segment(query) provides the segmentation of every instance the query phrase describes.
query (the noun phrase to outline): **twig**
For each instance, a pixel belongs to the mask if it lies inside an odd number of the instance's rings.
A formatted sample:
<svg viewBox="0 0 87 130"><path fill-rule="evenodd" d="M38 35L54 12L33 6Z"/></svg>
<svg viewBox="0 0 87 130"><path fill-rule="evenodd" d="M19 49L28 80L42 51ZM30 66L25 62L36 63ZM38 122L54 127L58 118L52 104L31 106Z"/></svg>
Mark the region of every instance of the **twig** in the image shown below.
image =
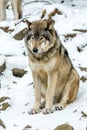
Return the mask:
<svg viewBox="0 0 87 130"><path fill-rule="evenodd" d="M48 17L49 19L53 17L52 16L56 15L54 14L62 15L62 13L59 9L55 8L52 12L48 14ZM42 12L41 19L45 17L46 13L46 9L45 8Z"/></svg>
<svg viewBox="0 0 87 130"><path fill-rule="evenodd" d="M87 29L73 29L73 31L77 31L85 33L87 32Z"/></svg>
<svg viewBox="0 0 87 130"><path fill-rule="evenodd" d="M56 14L61 15L62 15L62 12L58 9L56 8L48 15L49 17L50 18Z"/></svg>
<svg viewBox="0 0 87 130"><path fill-rule="evenodd" d="M46 9L45 8L42 12L41 19L45 17L46 13Z"/></svg>
<svg viewBox="0 0 87 130"><path fill-rule="evenodd" d="M27 4L35 3L35 2L44 2L48 4L57 3L55 1L51 0L51 2L49 2L45 0L42 1L42 0L35 0L25 3L26 6ZM52 3L51 3L52 2Z"/></svg>
<svg viewBox="0 0 87 130"><path fill-rule="evenodd" d="M30 17L26 17L22 19L16 23L15 22L15 26L16 26L22 22L26 22L24 21Z"/></svg>
<svg viewBox="0 0 87 130"><path fill-rule="evenodd" d="M65 38L71 37L72 38L76 36L78 34L75 33L73 33L71 34L62 35L66 37Z"/></svg>
<svg viewBox="0 0 87 130"><path fill-rule="evenodd" d="M31 85L29 86L33 85L33 82L32 82L28 84Z"/></svg>

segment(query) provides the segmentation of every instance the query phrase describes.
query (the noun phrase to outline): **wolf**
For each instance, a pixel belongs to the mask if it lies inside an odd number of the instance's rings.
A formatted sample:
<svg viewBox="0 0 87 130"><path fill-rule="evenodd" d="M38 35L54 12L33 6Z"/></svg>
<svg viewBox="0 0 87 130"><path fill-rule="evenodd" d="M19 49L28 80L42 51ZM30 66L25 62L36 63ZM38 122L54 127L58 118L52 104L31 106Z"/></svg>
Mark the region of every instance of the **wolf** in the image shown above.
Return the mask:
<svg viewBox="0 0 87 130"><path fill-rule="evenodd" d="M75 68L74 68L70 59L69 56L67 49L64 47L54 27L54 25L55 21L52 19L42 19L44 20L39 20L31 22L27 20L26 21L26 22L28 26L28 32L25 38L25 45L27 49L28 55L29 63L31 70L34 84L35 88L35 102L33 108L28 112L31 114L35 114L40 112L42 107L43 109L44 107L43 112L44 114L48 114L52 113L56 110L61 110L65 108L69 103L73 102L76 98L79 86L79 77L78 73Z"/></svg>
<svg viewBox="0 0 87 130"><path fill-rule="evenodd" d="M17 20L21 18L22 16L22 8L21 1L23 0L0 0L0 21L2 21L6 20L6 7L8 2L11 1L12 6L14 14L14 20Z"/></svg>

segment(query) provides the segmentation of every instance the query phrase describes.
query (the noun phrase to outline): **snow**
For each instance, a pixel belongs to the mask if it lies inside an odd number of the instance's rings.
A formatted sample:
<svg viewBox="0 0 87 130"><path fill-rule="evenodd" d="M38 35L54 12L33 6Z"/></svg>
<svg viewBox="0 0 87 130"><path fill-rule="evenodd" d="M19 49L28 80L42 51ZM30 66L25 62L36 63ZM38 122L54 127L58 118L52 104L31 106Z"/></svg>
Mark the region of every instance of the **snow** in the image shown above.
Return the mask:
<svg viewBox="0 0 87 130"><path fill-rule="evenodd" d="M67 123L73 126L75 130L86 130L87 124L87 117L82 117L82 111L84 111L87 115L87 80L84 82L80 80L80 87L78 92L77 99L72 103L68 105L65 109L61 111L57 111L52 114L46 115L42 114L42 112L38 113L40 114L32 115L27 114L32 107L34 102L35 93L34 92L34 88L32 82L32 77L30 68L28 64L28 59L26 49L24 44L24 40L19 40L21 41L16 40L13 38L14 34L15 34L25 27L27 27L25 23L13 20L13 14L11 8L7 11L7 17L6 21L2 22L0 22L0 27L4 27L9 26L10 29L14 29L15 30L11 33L6 33L0 29L0 66L5 60L6 64L6 69L0 76L0 97L8 97L11 99L7 99L3 102L0 102L0 110L1 108L3 103L9 102L10 106L4 111L0 111L0 118L4 123L6 127L6 130L22 130L28 125L32 126L33 127L29 130L52 130L61 124ZM87 78L87 71L80 71L82 70L78 67L82 67L87 68L87 33L77 32L78 31L73 31L73 29L87 29L87 1L85 0L84 1L80 0L76 1L77 0L67 0L62 4L60 0L59 1L55 0L57 3L52 4L48 5L44 2L39 2L28 4L28 0L25 0L25 3L23 3L23 18L27 16L28 20L32 21L40 19L42 9L46 9L48 14L55 8L57 8L62 11L63 15L56 15L52 18L55 20L55 29L56 29L61 40L63 44L67 49L70 57L74 66L78 72L81 78L81 76L83 76ZM13 68L21 68L27 70L27 73L21 78L13 76L12 71ZM65 39L64 35L68 34L72 34L73 33L77 33L76 37L72 38L70 38L67 40ZM80 47L83 51L79 52L76 47ZM4 128L0 126L0 130L4 130ZM72 6L72 4L74 4L77 6ZM24 52L26 52L26 55L24 55ZM16 26L14 25L17 24Z"/></svg>

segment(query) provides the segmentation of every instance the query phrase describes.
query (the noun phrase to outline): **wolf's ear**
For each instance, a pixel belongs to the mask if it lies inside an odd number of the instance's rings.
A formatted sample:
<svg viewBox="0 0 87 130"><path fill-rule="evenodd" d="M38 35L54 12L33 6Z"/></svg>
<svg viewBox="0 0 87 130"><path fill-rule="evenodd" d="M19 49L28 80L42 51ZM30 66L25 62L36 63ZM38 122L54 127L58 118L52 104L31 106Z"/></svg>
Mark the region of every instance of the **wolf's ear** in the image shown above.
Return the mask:
<svg viewBox="0 0 87 130"><path fill-rule="evenodd" d="M55 23L55 21L51 18L49 18L47 22L47 26L49 29L53 29L53 27Z"/></svg>
<svg viewBox="0 0 87 130"><path fill-rule="evenodd" d="M27 20L25 20L25 22L28 26L29 30L30 28L31 22Z"/></svg>

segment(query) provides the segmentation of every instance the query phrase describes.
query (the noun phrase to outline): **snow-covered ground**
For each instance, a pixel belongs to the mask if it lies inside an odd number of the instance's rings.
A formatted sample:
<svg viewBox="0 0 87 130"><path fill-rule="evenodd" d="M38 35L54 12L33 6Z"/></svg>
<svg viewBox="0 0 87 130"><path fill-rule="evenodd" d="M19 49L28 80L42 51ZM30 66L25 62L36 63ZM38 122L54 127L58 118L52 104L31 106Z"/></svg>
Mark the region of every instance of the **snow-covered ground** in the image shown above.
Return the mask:
<svg viewBox="0 0 87 130"><path fill-rule="evenodd" d="M0 31L0 65L4 60L6 63L6 68L4 72L0 75L0 100L2 96L3 97L6 97L6 100L0 101L0 118L3 122L6 128L6 130L23 130L27 125L31 126L30 130L52 130L61 124L67 123L73 126L75 130L86 130L87 124L87 116L84 114L87 114L87 80L84 81L80 80L80 86L77 97L76 101L75 101L69 105L63 110L61 111L57 111L52 114L47 115L43 115L42 112L36 115L29 115L28 113L31 108L32 108L34 101L34 90L32 82L32 77L30 69L28 65L28 61L26 49L24 44L24 40L20 40L20 41L14 39L13 37L15 33L16 33L25 27L26 27L26 24L22 22L17 21L13 21L13 14L11 8L7 11L7 17L6 21L2 22L0 22L0 27L4 27L9 26L10 29L14 29L14 31L10 33L3 32L1 28ZM54 9L57 8L61 11L62 11L63 15L56 15L52 18L55 20L55 29L56 29L63 44L67 49L69 53L71 59L74 66L78 72L81 78L82 76L86 79L87 79L87 36L87 32L72 31L74 30L72 29L80 29L87 30L87 0L70 0L66 0L66 2L62 3L61 4L61 0L57 1L58 2L51 5L47 5L47 3L43 2L39 2L27 4L30 0L25 0L25 2L23 2L23 18L26 17L31 21L40 19L42 9L46 9L48 14ZM24 69L28 72L21 78L13 76L12 71L13 68L17 68ZM76 33L76 36L72 38L65 38L65 35L70 34L74 34L72 33ZM3 107L4 102L5 103L9 103L8 107L5 111ZM1 126L0 125L0 130L4 130L5 129Z"/></svg>

